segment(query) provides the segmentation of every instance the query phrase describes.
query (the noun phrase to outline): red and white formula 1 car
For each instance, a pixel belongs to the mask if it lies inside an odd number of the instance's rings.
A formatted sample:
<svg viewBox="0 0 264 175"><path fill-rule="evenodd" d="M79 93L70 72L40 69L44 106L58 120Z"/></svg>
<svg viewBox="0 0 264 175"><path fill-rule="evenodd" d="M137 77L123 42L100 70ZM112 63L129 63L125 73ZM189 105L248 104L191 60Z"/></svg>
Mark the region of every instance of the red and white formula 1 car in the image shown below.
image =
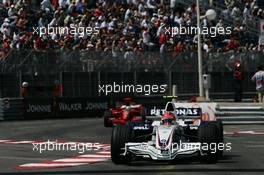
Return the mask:
<svg viewBox="0 0 264 175"><path fill-rule="evenodd" d="M114 108L112 108L105 112L103 117L104 119L104 126L106 127L110 127L114 126L118 124L122 124L123 125L130 121L144 121L145 119L145 110L143 106L144 105L133 103L131 98L125 98L124 100L124 104L116 105L116 107Z"/></svg>

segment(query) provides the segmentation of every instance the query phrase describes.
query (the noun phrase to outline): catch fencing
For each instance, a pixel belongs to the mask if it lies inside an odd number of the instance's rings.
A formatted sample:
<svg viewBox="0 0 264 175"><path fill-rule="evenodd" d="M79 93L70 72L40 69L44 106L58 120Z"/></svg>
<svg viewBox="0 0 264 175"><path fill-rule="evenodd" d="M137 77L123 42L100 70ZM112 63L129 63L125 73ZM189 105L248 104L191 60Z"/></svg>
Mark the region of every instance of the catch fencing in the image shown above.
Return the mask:
<svg viewBox="0 0 264 175"><path fill-rule="evenodd" d="M161 94L157 93L151 95L164 95L172 93L171 85L177 85L177 94L184 98L198 95L198 81L197 56L196 52L188 51L181 53L173 53L161 54L156 52L136 53L132 53L131 59L125 59L125 53L118 53L116 57L110 52L80 51L64 51L42 52L23 50L18 51L14 50L3 60L1 60L0 69L0 97L20 97L20 92L21 84L25 81L29 83L29 97L51 97L55 82L59 82L62 86L62 90L61 97L90 97L101 96L104 94L99 94L99 85L105 85L113 82L127 84L158 84L156 85L167 84L166 92ZM241 62L244 75L243 88L244 94L244 98L253 98L255 95L255 85L250 79L256 70L257 66L263 63L263 52L239 52L231 51L229 52L215 52L203 55L203 73L210 74L212 78L210 93L212 98L232 98L234 91L233 66L236 61ZM141 95L145 94L130 93L124 94L110 94L114 96Z"/></svg>

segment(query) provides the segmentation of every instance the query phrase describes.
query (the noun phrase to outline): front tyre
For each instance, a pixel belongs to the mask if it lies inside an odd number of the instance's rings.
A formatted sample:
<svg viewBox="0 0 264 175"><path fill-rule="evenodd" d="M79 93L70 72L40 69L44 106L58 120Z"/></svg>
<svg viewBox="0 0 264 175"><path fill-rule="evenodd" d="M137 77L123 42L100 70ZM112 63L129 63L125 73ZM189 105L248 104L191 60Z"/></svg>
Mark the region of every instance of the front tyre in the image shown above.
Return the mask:
<svg viewBox="0 0 264 175"><path fill-rule="evenodd" d="M218 161L219 153L218 146L220 135L218 127L212 122L208 122L210 123L203 123L199 126L198 133L199 140L201 143L202 153L205 155L201 155L201 159L203 162L210 163L215 163Z"/></svg>
<svg viewBox="0 0 264 175"><path fill-rule="evenodd" d="M217 120L216 122L215 120L215 125L216 125L219 131L219 143L224 143L224 135L223 131L224 133L223 128L223 124L221 120ZM222 156L223 156L223 150L219 150L219 155Z"/></svg>
<svg viewBox="0 0 264 175"><path fill-rule="evenodd" d="M111 121L111 112L109 111L105 111L104 116L103 114L104 123L104 127L112 127L113 125Z"/></svg>
<svg viewBox="0 0 264 175"><path fill-rule="evenodd" d="M131 129L129 125L117 125L117 126L113 128L111 140L111 158L114 164L125 164L130 162L131 158L131 157L129 154L125 155L120 155L123 154L125 150L124 149L126 143L130 141L131 135Z"/></svg>

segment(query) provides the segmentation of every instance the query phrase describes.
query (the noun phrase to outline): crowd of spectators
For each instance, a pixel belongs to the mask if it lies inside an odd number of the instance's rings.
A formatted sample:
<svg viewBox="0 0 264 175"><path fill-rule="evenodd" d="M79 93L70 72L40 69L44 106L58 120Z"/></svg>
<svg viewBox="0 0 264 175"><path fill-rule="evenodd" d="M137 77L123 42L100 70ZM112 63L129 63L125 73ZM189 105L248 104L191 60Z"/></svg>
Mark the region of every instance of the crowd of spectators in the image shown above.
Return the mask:
<svg viewBox="0 0 264 175"><path fill-rule="evenodd" d="M162 54L172 53L172 57L176 57L180 53L186 51L196 51L197 39L195 34L178 35L171 37L164 29L165 27L186 26L196 26L196 8L195 1L186 1L194 3L187 3L183 0L96 0L44 0L40 1L32 0L0 0L0 58L6 56L11 49L33 49L39 51L58 50L69 51L73 50L80 51L85 51L110 52L113 58L121 56L126 59L133 59L135 54L141 52L156 51ZM202 15L209 8L216 9L218 14L216 19L212 21L207 20L206 18L202 20L201 25L205 27L222 27L232 26L232 32L230 35L211 37L209 35L203 36L203 49L205 53L214 52L223 52L231 50L263 50L263 48L258 42L258 28L259 20L264 18L264 11L256 5L256 0L215 0L205 1L201 5ZM48 27L89 27L99 30L99 34L94 32L81 36L77 34L64 34L40 35L34 32L33 28Z"/></svg>

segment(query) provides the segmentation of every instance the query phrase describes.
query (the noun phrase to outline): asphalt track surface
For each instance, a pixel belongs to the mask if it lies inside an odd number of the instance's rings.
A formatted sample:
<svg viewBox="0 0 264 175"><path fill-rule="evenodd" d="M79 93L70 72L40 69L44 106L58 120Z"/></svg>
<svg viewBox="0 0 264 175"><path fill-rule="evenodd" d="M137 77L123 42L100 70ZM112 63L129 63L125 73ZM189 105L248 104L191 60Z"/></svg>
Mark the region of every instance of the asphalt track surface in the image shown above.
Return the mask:
<svg viewBox="0 0 264 175"><path fill-rule="evenodd" d="M46 175L55 174L59 175L76 174L76 175L89 174L160 174L164 175L169 174L245 174L264 174L264 125L251 125L247 126L243 125L238 126L230 125L223 126L226 133L225 142L232 142L232 150L224 153L224 155L217 164L209 164L201 163L196 157L190 157L177 160L173 162L160 162L141 160L133 162L129 165L114 165L109 157L108 145L111 137L111 128L104 128L101 117L92 119L71 119L49 120L21 121L0 122L0 174L8 175L13 174L21 175L28 174L41 174ZM64 143L76 142L81 143L99 143L101 150L88 150L82 154L77 151L62 150L52 151L45 151L41 153L33 149L33 143L46 143L48 140ZM72 166L64 166L65 163ZM83 164L78 165L82 160ZM248 131L243 133L238 131ZM83 155L82 159L79 158Z"/></svg>

